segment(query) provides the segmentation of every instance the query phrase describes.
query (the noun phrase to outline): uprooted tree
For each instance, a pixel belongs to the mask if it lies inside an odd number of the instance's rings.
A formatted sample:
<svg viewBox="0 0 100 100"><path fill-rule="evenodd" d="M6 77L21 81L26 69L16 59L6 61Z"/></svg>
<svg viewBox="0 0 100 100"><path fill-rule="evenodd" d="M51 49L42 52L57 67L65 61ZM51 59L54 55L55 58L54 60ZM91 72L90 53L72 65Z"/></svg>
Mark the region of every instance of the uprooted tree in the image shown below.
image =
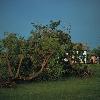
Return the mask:
<svg viewBox="0 0 100 100"><path fill-rule="evenodd" d="M50 21L50 24L48 25L44 25L32 23L33 27L33 30L31 31L31 35L29 38L25 39L25 38L14 33L5 33L5 37L1 40L0 41L0 77L6 79L10 78L12 80L19 80L17 79L26 80L31 80L36 78L37 77L41 78L42 79L56 79L62 76L62 72L64 72L63 65L61 62L61 60L66 51L69 53L69 61L73 54L73 44L71 41L71 36L67 33L69 32L62 31L64 30L57 27L60 25L60 21Z"/></svg>
<svg viewBox="0 0 100 100"><path fill-rule="evenodd" d="M31 36L27 39L24 38L13 33L7 33L5 34L5 38L0 41L1 50L0 53L0 62L2 70L1 73L2 75L3 70L6 70L5 74L11 78L14 79L20 78L21 79L30 80L38 76L43 70L54 71L56 71L52 69L56 68L57 69L56 74L60 74L60 72L62 69L57 61L58 57L62 55L67 49L71 51L72 47L71 38L69 34L59 29L56 28L60 25L60 21L51 21L49 25L40 25L32 23L33 27L34 27L32 31L31 32ZM54 73L53 71L52 74Z"/></svg>

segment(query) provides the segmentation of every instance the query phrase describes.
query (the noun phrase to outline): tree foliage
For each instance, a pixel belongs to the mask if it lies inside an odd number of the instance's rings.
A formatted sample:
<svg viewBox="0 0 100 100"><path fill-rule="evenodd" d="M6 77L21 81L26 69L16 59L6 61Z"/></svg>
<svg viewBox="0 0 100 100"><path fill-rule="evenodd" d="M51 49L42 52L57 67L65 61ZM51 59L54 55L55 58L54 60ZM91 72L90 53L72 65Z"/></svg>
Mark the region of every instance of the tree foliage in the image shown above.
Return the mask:
<svg viewBox="0 0 100 100"><path fill-rule="evenodd" d="M50 24L48 25L44 25L32 23L33 27L33 29L29 38L25 39L25 38L14 33L6 33L4 38L0 41L0 63L1 73L0 71L2 77L4 73L8 72L6 76L11 78L14 79L19 79L30 80L35 78L39 76L39 74L42 74L44 76L41 78L47 77L47 76L42 73L44 73L46 71L48 78L48 79L59 78L61 75L63 69L61 63L59 63L59 59L58 58L62 56L66 51L70 51L72 50L72 46L71 37L68 33L58 28L59 24L60 26L60 21L50 21ZM4 70L6 71L3 71Z"/></svg>
<svg viewBox="0 0 100 100"><path fill-rule="evenodd" d="M93 54L100 57L100 46L99 46L95 48L90 52Z"/></svg>

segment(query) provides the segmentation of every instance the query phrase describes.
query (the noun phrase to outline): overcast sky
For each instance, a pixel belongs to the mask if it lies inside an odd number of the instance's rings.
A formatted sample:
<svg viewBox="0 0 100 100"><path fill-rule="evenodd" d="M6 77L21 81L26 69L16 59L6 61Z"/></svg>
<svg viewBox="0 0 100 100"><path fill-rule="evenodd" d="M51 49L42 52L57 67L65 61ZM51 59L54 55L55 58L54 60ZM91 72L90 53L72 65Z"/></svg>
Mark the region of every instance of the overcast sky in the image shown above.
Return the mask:
<svg viewBox="0 0 100 100"><path fill-rule="evenodd" d="M90 47L93 47L100 46L100 0L0 0L0 35L1 37L4 32L11 32L20 33L25 36L29 36L28 35L32 29L32 25L30 23L32 22L48 24L50 20L62 20L62 24L66 26L70 24L71 24L72 28L71 32L72 40L75 42L79 42L88 43Z"/></svg>

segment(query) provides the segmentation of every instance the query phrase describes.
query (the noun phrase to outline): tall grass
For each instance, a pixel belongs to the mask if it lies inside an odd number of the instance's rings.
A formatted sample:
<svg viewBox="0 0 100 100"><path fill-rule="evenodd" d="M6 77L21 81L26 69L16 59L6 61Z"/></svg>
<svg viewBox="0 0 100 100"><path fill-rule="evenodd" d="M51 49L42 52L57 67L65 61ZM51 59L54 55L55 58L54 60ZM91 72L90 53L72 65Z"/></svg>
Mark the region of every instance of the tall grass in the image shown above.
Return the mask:
<svg viewBox="0 0 100 100"><path fill-rule="evenodd" d="M61 81L42 82L35 82L28 84L21 84L16 86L18 87L14 88L4 89L0 89L0 100L100 100L100 65L90 65L94 71L94 73L95 73L93 77L85 79L75 78L69 78L65 80Z"/></svg>

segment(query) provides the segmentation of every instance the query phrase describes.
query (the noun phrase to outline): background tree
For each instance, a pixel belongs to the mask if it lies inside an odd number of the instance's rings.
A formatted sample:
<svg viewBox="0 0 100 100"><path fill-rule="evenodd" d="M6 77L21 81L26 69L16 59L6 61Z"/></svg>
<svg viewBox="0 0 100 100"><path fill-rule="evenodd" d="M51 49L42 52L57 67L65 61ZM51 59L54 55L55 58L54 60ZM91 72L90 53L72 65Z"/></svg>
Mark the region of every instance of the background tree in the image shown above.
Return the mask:
<svg viewBox="0 0 100 100"><path fill-rule="evenodd" d="M91 53L93 53L97 56L100 56L100 46L97 47L93 49L92 49Z"/></svg>

